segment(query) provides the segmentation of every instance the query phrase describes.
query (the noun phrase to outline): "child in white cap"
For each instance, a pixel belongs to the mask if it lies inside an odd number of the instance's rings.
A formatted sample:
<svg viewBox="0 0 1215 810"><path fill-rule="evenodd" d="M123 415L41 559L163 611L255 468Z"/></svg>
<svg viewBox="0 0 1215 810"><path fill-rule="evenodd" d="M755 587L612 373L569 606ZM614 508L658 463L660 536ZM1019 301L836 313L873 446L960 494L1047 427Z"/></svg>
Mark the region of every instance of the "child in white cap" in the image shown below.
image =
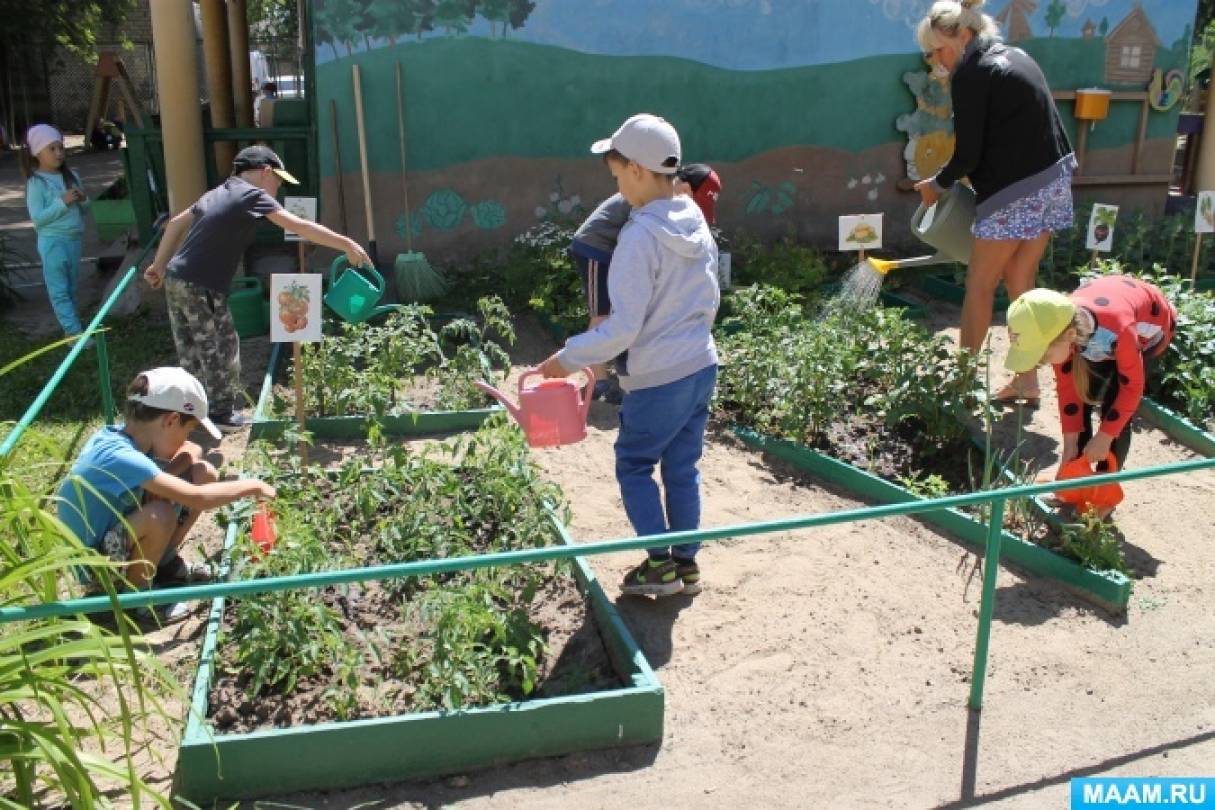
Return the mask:
<svg viewBox="0 0 1215 810"><path fill-rule="evenodd" d="M26 182L27 209L37 232L37 247L42 264L43 276L52 308L65 334L72 337L84 331L76 307L76 291L80 265L84 219L89 203L78 174L67 166L62 134L51 125L37 124L28 129L25 148L21 153L21 169Z"/></svg>
<svg viewBox="0 0 1215 810"><path fill-rule="evenodd" d="M672 125L658 116L642 114L630 118L609 138L593 144L591 152L603 155L622 196L633 209L617 240L608 281L611 314L588 332L571 337L563 348L539 366L546 377L563 377L578 369L617 358L618 377L623 393L616 445L616 475L627 515L638 536L699 529L701 507L698 470L711 398L715 387L718 359L711 331L720 298L717 280L718 250L701 209L691 197L676 193L675 182L681 159L680 137ZM649 595L694 594L701 590L697 542L650 550L647 559L627 574L621 586L623 593ZM660 467L666 503L653 478L654 468Z"/></svg>
<svg viewBox="0 0 1215 810"><path fill-rule="evenodd" d="M208 565L187 563L177 552L202 510L214 509L244 497L273 498L276 490L261 481L247 478L220 482L214 466L203 460L200 446L186 440L192 430L200 426L216 440L222 435L208 417L208 401L201 383L181 367L161 367L140 373L128 387L124 425L103 427L88 440L59 491L59 518L85 546L96 550L112 560L128 562L124 574L133 589L144 589L154 582L166 585L205 581L211 577ZM178 620L187 614L186 606L178 604L160 608L160 620Z"/></svg>

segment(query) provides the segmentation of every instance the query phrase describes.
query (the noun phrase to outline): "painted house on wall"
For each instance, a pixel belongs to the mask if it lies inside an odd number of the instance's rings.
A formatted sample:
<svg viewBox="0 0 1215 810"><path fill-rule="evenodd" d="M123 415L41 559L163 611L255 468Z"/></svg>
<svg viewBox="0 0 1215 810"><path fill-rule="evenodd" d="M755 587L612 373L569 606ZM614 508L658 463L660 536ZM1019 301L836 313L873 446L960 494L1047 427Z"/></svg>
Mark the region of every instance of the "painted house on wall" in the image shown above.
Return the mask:
<svg viewBox="0 0 1215 810"><path fill-rule="evenodd" d="M331 103L339 130L346 222L355 237L366 236L357 141L351 69L359 65L365 111L372 215L382 251L403 252L407 233L420 250L442 257L502 244L543 222L576 223L614 189L611 177L587 148L634 112L647 111L667 117L682 134L685 160L711 163L725 184L717 211L722 228L769 238L791 234L810 241L834 242L838 215L884 212L889 244L913 246L907 223L919 200L910 187L917 160L930 172L953 148L947 83L930 77L914 35L932 0L494 0L490 2L415 0L312 0L311 26L317 61L315 106L323 221L338 225L338 189ZM1009 0L997 9L1008 38L1035 57L1056 92L1099 85L1124 92L1144 92L1153 70L1184 67L1197 0ZM1150 111L1143 121L1141 102L1115 103L1111 115L1088 133L1085 174L1076 191L1131 210L1162 209L1174 152L1177 111ZM402 67L408 165L401 167L395 99L396 64ZM1105 39L1083 24L1094 14L1120 22ZM1059 109L1076 142L1070 101L1062 100ZM408 181L409 210L400 189L403 167Z"/></svg>
<svg viewBox="0 0 1215 810"><path fill-rule="evenodd" d="M1162 45L1155 29L1140 5L1136 5L1132 10L1106 37L1106 60L1105 77L1107 82L1113 84L1137 84L1146 85L1151 78L1157 51Z"/></svg>

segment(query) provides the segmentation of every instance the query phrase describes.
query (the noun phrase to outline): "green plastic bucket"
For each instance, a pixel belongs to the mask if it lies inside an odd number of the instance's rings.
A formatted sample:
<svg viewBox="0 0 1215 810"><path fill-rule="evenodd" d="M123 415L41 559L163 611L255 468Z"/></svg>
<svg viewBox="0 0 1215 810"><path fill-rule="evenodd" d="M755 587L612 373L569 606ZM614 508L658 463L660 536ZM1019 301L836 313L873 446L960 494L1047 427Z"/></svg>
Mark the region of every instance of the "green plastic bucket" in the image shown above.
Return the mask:
<svg viewBox="0 0 1215 810"><path fill-rule="evenodd" d="M269 330L269 306L263 295L263 285L258 277L242 276L234 280L230 289L228 302L237 334L242 338L266 335Z"/></svg>

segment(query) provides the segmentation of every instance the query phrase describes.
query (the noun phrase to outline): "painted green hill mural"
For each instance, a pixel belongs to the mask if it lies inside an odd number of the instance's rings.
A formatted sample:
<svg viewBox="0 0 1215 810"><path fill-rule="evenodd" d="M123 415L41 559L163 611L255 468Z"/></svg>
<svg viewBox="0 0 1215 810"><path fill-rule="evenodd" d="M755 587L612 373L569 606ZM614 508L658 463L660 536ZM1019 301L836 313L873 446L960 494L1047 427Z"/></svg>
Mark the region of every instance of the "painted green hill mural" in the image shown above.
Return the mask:
<svg viewBox="0 0 1215 810"><path fill-rule="evenodd" d="M766 71L730 71L672 57L611 57L522 42L467 37L430 40L362 52L317 66L317 79L322 111L336 98L344 133L353 133L352 63L361 65L371 171L395 172L399 165L393 64L399 57L405 72L405 97L410 171L434 170L471 161L499 158L586 157L588 145L633 112L650 111L664 115L678 125L690 159L737 161L781 147L808 145L856 152L903 140L893 123L899 114L914 110L914 100L901 80L904 72L921 67L915 54L874 56L849 62ZM1104 54L1100 42L1055 39L1024 42L1058 90L1100 83ZM1122 145L1133 141L1137 120L1135 105L1116 105L1110 118L1092 131L1090 149ZM322 175L334 174L328 120L320 126ZM1153 114L1148 137L1166 137L1175 129L1175 114ZM342 160L348 171L359 164L354 137L344 136Z"/></svg>

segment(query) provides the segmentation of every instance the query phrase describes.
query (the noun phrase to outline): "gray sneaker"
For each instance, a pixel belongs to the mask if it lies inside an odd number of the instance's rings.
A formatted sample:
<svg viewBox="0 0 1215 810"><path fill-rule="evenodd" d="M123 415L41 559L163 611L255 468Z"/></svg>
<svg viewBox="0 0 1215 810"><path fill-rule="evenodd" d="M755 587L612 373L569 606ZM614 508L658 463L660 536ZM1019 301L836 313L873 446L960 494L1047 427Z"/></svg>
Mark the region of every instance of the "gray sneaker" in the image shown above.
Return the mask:
<svg viewBox="0 0 1215 810"><path fill-rule="evenodd" d="M702 592L703 588L700 578L700 572L698 566L694 561L680 562L676 561L676 569L683 584L682 593L689 596L696 595Z"/></svg>
<svg viewBox="0 0 1215 810"><path fill-rule="evenodd" d="M238 411L225 412L211 416L211 420L222 433L232 433L237 432L252 425L253 419Z"/></svg>
<svg viewBox="0 0 1215 810"><path fill-rule="evenodd" d="M672 560L655 561L648 558L626 574L621 586L622 593L632 595L668 596L681 592L685 586Z"/></svg>

